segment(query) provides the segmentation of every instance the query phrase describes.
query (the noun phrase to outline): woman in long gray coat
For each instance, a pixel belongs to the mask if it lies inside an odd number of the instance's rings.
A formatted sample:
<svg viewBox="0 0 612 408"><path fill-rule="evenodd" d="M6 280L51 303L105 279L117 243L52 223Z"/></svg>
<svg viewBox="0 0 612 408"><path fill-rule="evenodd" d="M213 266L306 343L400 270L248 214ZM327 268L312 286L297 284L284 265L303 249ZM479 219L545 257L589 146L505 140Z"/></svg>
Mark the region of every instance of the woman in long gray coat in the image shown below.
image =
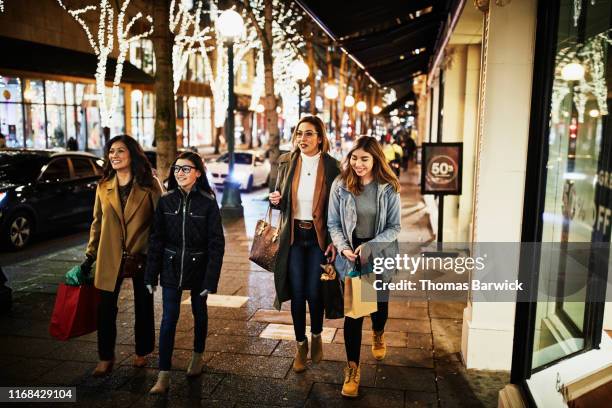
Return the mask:
<svg viewBox="0 0 612 408"><path fill-rule="evenodd" d="M340 176L331 187L328 220L328 228L334 244L340 254L336 261L336 269L342 278L371 258L394 258L398 251L397 236L401 229L400 220L400 212L399 181L386 161L381 147L375 137L361 136L348 154ZM360 378L359 365L363 317L355 318L345 316L344 327L344 336L347 361L342 395L348 397L357 397ZM377 291L377 311L370 315L373 329L372 352L375 359L382 360L386 354L384 330L388 315L388 291ZM385 270L378 279L388 283L391 279L392 270Z"/></svg>
<svg viewBox="0 0 612 408"><path fill-rule="evenodd" d="M321 294L320 265L327 263L326 258L333 263L336 253L327 230L327 209L329 193L333 181L339 173L338 162L328 154L329 144L323 123L317 116L305 116L298 122L293 137L294 151L279 157L278 190L270 194L270 203L281 211L279 246L275 270L276 306L280 310L280 303L291 299L291 311L297 347L293 368L295 372L305 371L309 346L306 334L306 302L308 302L311 322L311 359L313 363L319 362L323 356L321 333L323 328L323 308Z"/></svg>

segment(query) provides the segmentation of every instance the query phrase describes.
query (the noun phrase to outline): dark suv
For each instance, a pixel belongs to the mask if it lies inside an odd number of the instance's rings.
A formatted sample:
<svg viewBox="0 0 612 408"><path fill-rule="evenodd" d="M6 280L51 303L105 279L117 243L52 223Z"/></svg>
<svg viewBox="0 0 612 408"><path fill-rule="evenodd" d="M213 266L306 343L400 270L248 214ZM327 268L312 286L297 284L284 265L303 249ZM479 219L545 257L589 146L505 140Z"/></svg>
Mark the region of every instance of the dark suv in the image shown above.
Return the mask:
<svg viewBox="0 0 612 408"><path fill-rule="evenodd" d="M92 217L97 183L102 174L102 161L92 154L80 152L62 152L2 149L0 153L0 217L1 239L9 248L17 250L24 248L35 233L46 231L59 226L88 221Z"/></svg>

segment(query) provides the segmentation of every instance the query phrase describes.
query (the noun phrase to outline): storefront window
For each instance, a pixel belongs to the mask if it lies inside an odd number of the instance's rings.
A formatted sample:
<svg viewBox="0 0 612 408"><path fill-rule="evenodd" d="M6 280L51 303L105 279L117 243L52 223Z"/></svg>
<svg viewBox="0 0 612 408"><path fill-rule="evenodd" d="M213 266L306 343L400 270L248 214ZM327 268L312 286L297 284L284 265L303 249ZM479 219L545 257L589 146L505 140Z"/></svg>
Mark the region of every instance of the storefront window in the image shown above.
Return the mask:
<svg viewBox="0 0 612 408"><path fill-rule="evenodd" d="M12 147L16 147L23 146L24 139L23 114L21 100L22 102L22 81L18 78L4 77L0 76L0 131L6 138L7 146Z"/></svg>
<svg viewBox="0 0 612 408"><path fill-rule="evenodd" d="M210 98L190 96L191 97L181 97L177 98L177 131L180 141L182 141L182 146L195 146L212 145L211 104Z"/></svg>
<svg viewBox="0 0 612 408"><path fill-rule="evenodd" d="M155 62L153 44L150 39L141 39L141 40L130 43L129 58L130 63L150 75L155 74Z"/></svg>
<svg viewBox="0 0 612 408"><path fill-rule="evenodd" d="M611 0L583 3L584 7L579 18L575 19L575 10L569 2L561 2L551 107L545 203L543 216L542 242L567 243L585 242L610 241L609 225L598 222L599 206L609 207L611 203L600 203L598 197L598 176L609 164L609 158L601 157L605 145L610 143L610 133L612 129L608 123L609 95L612 90L608 79L609 63L608 57ZM572 294L571 302L566 300L568 282L577 285L571 264L575 262L589 266L588 259L573 258L561 251L561 256L541 256L539 288L548 288L552 294L548 301L538 302L533 349L532 369L535 369L585 349L585 325L588 276L582 277L581 290Z"/></svg>
<svg viewBox="0 0 612 408"><path fill-rule="evenodd" d="M154 105L155 101L153 93L149 92L144 92L140 90L133 90L131 96L131 135L144 147L153 147L154 127Z"/></svg>

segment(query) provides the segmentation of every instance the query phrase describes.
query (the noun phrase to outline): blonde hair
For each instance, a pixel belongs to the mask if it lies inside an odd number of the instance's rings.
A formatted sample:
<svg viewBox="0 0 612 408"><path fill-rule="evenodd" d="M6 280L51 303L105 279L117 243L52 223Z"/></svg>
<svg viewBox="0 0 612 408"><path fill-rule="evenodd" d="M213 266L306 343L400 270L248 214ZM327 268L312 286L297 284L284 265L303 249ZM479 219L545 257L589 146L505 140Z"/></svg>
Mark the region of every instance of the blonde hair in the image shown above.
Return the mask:
<svg viewBox="0 0 612 408"><path fill-rule="evenodd" d="M301 123L308 123L312 124L315 128L321 140L319 147L322 153L327 153L330 149L330 144L327 135L324 123L322 121L319 117L313 115L309 115L301 118L295 127L292 137L292 143L295 149L296 145L296 134L299 127Z"/></svg>
<svg viewBox="0 0 612 408"><path fill-rule="evenodd" d="M391 185L397 193L400 191L400 184L398 179L386 160L382 149L376 138L364 135L359 137L352 148L348 153L343 162L341 174L341 178L349 191L354 195L358 195L364 190L359 177L351 166L350 161L352 155L356 150L361 149L373 156L373 163L372 174L375 181L380 184L387 183Z"/></svg>

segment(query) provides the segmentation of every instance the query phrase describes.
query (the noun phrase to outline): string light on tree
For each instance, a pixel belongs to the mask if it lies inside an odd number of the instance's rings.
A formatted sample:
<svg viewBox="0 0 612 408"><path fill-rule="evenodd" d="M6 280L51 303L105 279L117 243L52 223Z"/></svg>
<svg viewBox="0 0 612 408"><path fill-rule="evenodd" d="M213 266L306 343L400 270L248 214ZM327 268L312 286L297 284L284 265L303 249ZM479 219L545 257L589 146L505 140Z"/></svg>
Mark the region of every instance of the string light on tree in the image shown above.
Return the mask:
<svg viewBox="0 0 612 408"><path fill-rule="evenodd" d="M124 0L117 16L117 23L115 31L115 11L108 0L101 0L98 6L91 5L78 9L73 10L66 7L62 0L57 0L61 7L69 13L75 21L81 25L98 60L95 74L97 99L100 111L102 128L110 128L112 123L112 116L118 104L120 85L124 63L131 43L150 36L153 32L153 21L150 15L144 16L140 11L126 23L126 12L131 0ZM115 35L118 43L118 53L112 89L109 97L106 91L105 83L108 59L114 49ZM93 36L89 27L82 16L89 12L98 12L99 19L97 37ZM135 23L143 17L150 25L149 30L132 36L128 36Z"/></svg>
<svg viewBox="0 0 612 408"><path fill-rule="evenodd" d="M204 48L206 41L211 39L210 33L212 30L207 26L201 27L201 20L203 1L199 0L195 8L195 12L191 12L194 6L193 2L185 0L172 0L170 6L169 23L170 31L175 34L172 54L173 70L173 82L175 95L177 94L180 83L185 73L190 56L199 52Z"/></svg>

